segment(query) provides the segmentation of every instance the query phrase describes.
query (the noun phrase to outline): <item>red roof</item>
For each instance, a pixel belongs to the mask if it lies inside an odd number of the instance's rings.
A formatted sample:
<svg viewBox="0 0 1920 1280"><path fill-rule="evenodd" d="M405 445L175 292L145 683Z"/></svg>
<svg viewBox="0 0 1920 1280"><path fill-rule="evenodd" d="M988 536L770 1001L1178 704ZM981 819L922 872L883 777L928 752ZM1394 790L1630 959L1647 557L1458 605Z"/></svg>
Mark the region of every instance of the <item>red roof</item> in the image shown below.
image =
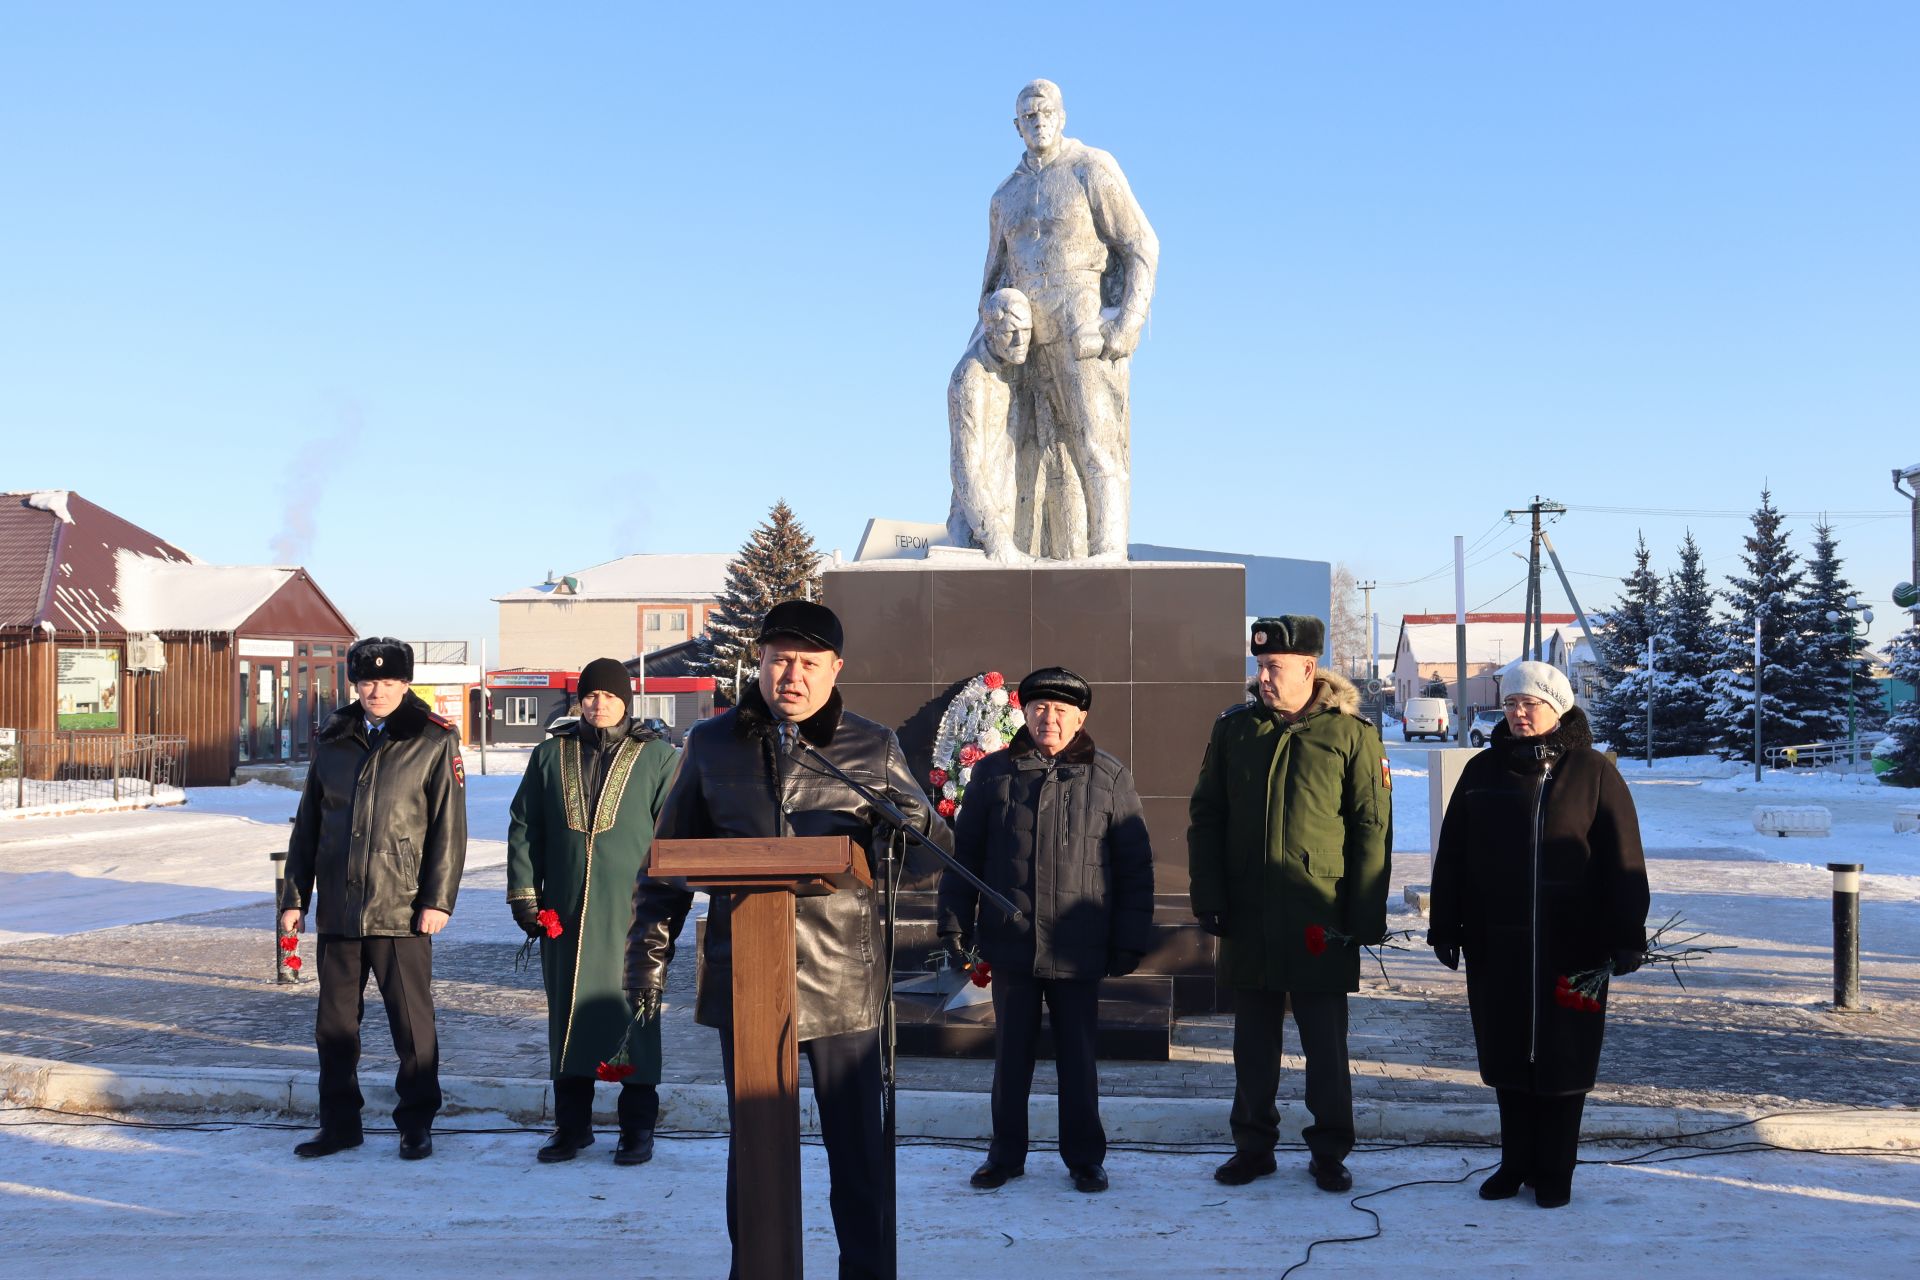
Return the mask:
<svg viewBox="0 0 1920 1280"><path fill-rule="evenodd" d="M32 628L46 621L62 633L93 634L116 637L126 634L111 612L118 607L116 552L123 549L163 560L191 562L193 556L70 491L64 498L71 524L49 510L29 505L30 493L9 493L0 498L0 627Z"/></svg>

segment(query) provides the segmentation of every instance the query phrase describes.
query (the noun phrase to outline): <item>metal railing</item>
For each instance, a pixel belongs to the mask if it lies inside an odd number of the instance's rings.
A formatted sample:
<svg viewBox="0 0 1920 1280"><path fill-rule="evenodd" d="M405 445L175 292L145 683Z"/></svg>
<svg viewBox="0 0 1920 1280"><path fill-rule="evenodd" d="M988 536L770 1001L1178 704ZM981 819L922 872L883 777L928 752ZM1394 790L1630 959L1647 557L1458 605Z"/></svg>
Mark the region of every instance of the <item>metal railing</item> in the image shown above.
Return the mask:
<svg viewBox="0 0 1920 1280"><path fill-rule="evenodd" d="M184 736L0 729L0 810L21 810L78 805L94 801L121 802L134 799L157 799L182 789L187 741Z"/></svg>
<svg viewBox="0 0 1920 1280"><path fill-rule="evenodd" d="M1844 764L1857 764L1870 758L1873 747L1886 737L1882 731L1859 734L1857 742L1819 742L1764 748L1764 755L1769 768L1816 768Z"/></svg>

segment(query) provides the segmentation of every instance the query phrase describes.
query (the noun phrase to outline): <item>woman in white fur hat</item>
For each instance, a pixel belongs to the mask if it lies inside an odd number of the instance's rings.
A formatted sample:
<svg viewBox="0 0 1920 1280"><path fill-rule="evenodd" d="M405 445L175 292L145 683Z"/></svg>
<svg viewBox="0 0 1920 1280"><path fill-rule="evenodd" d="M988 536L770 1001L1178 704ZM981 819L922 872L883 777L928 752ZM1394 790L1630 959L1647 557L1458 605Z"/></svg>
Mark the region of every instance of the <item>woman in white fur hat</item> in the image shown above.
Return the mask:
<svg viewBox="0 0 1920 1280"><path fill-rule="evenodd" d="M1501 1117L1502 1164L1479 1190L1484 1199L1506 1199L1528 1184L1541 1208L1569 1202L1584 1098L1594 1085L1604 1028L1606 990L1593 1000L1574 998L1561 980L1610 965L1614 974L1630 973L1642 963L1649 894L1637 817L1628 789L1614 764L1594 748L1588 723L1563 673L1547 663L1525 662L1516 666L1503 688L1504 721L1493 730L1488 748L1467 764L1447 809L1433 863L1430 944L1450 969L1466 958L1469 1003L1483 1081L1496 1090Z"/></svg>

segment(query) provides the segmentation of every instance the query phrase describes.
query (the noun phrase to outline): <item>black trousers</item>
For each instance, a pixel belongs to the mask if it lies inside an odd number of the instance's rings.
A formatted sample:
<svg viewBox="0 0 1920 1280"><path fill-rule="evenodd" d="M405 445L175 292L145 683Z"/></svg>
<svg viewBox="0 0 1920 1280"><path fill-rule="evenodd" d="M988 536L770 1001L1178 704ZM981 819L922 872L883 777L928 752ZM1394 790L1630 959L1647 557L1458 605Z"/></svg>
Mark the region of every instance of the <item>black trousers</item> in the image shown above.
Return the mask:
<svg viewBox="0 0 1920 1280"><path fill-rule="evenodd" d="M587 1076L561 1076L553 1079L556 1129L562 1134L583 1135L591 1131L595 1078ZM650 1131L656 1127L659 1105L658 1089L653 1083L626 1081L619 1084L618 1105L619 1123L622 1133Z"/></svg>
<svg viewBox="0 0 1920 1280"><path fill-rule="evenodd" d="M364 1101L357 1078L366 978L374 977L384 1003L398 1063L395 1085L399 1100L392 1117L402 1133L430 1127L443 1101L438 1078L438 1050L431 990L432 958L430 937L423 935L360 938L321 934L316 943L319 990L315 1032L319 1063L320 1118L323 1126L358 1133Z"/></svg>
<svg viewBox="0 0 1920 1280"><path fill-rule="evenodd" d="M1099 1116L1096 1047L1099 980L1037 979L1033 975L995 970L990 986L996 1022L996 1057L991 1099L994 1137L988 1155L997 1164L1016 1169L1024 1167L1029 1145L1028 1102L1034 1073L1043 997L1054 1041L1058 1086L1060 1154L1069 1169L1104 1163L1107 1143Z"/></svg>
<svg viewBox="0 0 1920 1280"><path fill-rule="evenodd" d="M808 1060L823 1143L828 1157L830 1181L829 1201L839 1249L840 1280L894 1280L885 1218L889 1152L885 1149L880 1042L877 1028L802 1041L800 1045ZM727 1171L727 1219L730 1241L739 1239L734 1154L730 1138ZM733 1128L733 1058L731 1033L722 1031L721 1046L729 1103L729 1125ZM729 1275L738 1280L738 1259L736 1253Z"/></svg>
<svg viewBox="0 0 1920 1280"><path fill-rule="evenodd" d="M1313 1122L1304 1128L1302 1136L1315 1159L1344 1161L1354 1145L1354 1125L1347 1045L1348 1013L1346 993L1285 993L1235 988L1233 995L1235 1014L1233 1047L1236 1093L1229 1119L1236 1150L1263 1155L1272 1151L1278 1139L1279 1113L1275 1098L1280 1079L1282 1031L1286 1001L1290 998L1305 1061L1305 1101Z"/></svg>
<svg viewBox="0 0 1920 1280"><path fill-rule="evenodd" d="M1579 1130L1586 1094L1540 1095L1517 1090L1496 1090L1501 1123L1502 1169L1519 1171L1537 1190L1565 1192L1569 1189L1577 1161Z"/></svg>

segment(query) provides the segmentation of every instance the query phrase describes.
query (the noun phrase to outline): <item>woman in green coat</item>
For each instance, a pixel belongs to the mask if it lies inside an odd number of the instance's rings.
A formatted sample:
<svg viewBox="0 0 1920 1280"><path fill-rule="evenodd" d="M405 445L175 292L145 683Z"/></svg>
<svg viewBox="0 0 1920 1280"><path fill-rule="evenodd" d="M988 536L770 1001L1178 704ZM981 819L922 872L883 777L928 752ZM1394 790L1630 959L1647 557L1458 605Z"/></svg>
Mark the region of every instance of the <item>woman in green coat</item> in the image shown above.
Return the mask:
<svg viewBox="0 0 1920 1280"><path fill-rule="evenodd" d="M554 1083L556 1130L537 1155L541 1162L566 1161L593 1142L592 1105L596 1068L617 1055L624 1037L633 1071L621 1081L616 1164L635 1165L651 1159L661 1067L661 1043L657 1016L635 1026L622 981L634 886L646 867L656 823L679 753L628 717L632 680L621 662L605 657L588 664L578 682L581 716L536 747L510 810L508 899L515 921L540 943L549 1017L550 1073ZM557 915L558 936L539 920L548 909Z"/></svg>

